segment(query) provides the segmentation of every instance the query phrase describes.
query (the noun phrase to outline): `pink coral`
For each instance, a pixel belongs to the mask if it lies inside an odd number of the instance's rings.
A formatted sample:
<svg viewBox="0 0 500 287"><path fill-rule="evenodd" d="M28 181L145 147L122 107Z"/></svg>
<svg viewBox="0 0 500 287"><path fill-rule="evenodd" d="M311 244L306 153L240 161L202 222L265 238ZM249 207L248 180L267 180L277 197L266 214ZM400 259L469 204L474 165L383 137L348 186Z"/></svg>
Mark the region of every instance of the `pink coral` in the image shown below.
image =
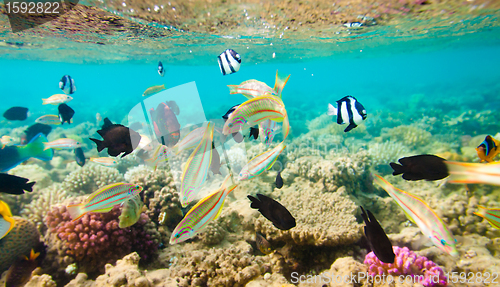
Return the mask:
<svg viewBox="0 0 500 287"><path fill-rule="evenodd" d="M58 239L63 241L67 248L64 255L72 257L79 265L88 271L92 272L103 268L106 263L113 263L117 260L130 253L136 251L143 260L147 260L156 254L159 243L159 235L149 218L146 214L142 214L137 223L130 227L122 229L118 227L119 221L120 210L117 205L109 213L90 213L75 221L72 221L65 206L59 206L52 209L47 215L45 220L50 232L56 234Z"/></svg>
<svg viewBox="0 0 500 287"><path fill-rule="evenodd" d="M442 269L432 261L423 256L418 256L412 251L411 251L406 247L401 248L397 246L393 246L393 249L396 256L395 261L393 264L381 262L372 251L366 255L364 262L365 264L369 265L368 273L370 276L383 275L390 275L394 276L403 275L411 275L416 283L419 279L422 285L428 287L436 287L447 286L447 279Z"/></svg>

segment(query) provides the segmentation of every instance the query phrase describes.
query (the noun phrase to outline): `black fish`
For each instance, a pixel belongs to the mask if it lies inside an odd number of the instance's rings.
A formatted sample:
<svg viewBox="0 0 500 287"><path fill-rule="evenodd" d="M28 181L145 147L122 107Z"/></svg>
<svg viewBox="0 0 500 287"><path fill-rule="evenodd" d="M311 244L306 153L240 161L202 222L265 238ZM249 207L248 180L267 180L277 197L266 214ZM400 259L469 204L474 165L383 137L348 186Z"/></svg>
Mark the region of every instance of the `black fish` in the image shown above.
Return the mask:
<svg viewBox="0 0 500 287"><path fill-rule="evenodd" d="M63 103L58 106L59 115L59 119L60 119L62 124L64 124L64 122L67 122L69 125L71 122L71 120L73 116L75 113L73 109L66 104Z"/></svg>
<svg viewBox="0 0 500 287"><path fill-rule="evenodd" d="M281 171L278 171L275 182L276 187L279 189L281 189L283 185L283 180L281 176Z"/></svg>
<svg viewBox="0 0 500 287"><path fill-rule="evenodd" d="M22 143L29 142L31 141L31 139L40 133L44 134L46 137L51 132L52 128L50 125L40 124L42 123L37 123L32 125L25 130L25 138L23 138Z"/></svg>
<svg viewBox="0 0 500 287"><path fill-rule="evenodd" d="M395 163L391 162L390 165L394 171L393 174L395 176L403 173L403 179L413 181L425 179L425 180L430 181L442 179L448 176L449 174L446 164L444 163L445 159L434 155L426 155L418 155L409 157L405 157L398 160L400 164Z"/></svg>
<svg viewBox="0 0 500 287"><path fill-rule="evenodd" d="M108 148L108 154L111 156L117 156L124 151L124 154L120 157L123 157L129 154L137 147L139 143L141 138L140 134L131 129L120 124L113 124L108 118L104 118L104 123L101 129L96 132L104 139L103 141L92 138L89 139L96 143L98 152L101 152L104 148Z"/></svg>
<svg viewBox="0 0 500 287"><path fill-rule="evenodd" d="M85 165L86 159L82 148L80 147L79 147L74 150L75 154L75 160L79 166L83 167Z"/></svg>
<svg viewBox="0 0 500 287"><path fill-rule="evenodd" d="M259 128L257 127L252 127L251 126L250 131L249 137L251 138L253 135L254 140L257 140L259 135Z"/></svg>
<svg viewBox="0 0 500 287"><path fill-rule="evenodd" d="M28 108L22 107L12 107L10 108L4 112L3 116L8 120L12 121L14 120L23 121L27 119L28 115Z"/></svg>
<svg viewBox="0 0 500 287"><path fill-rule="evenodd" d="M218 152L214 145L213 141L212 143L212 159L211 163L210 168L214 175L215 174L221 174L220 169L221 164L220 161L220 157Z"/></svg>
<svg viewBox="0 0 500 287"><path fill-rule="evenodd" d="M276 228L283 230L288 230L296 226L295 218L291 214L285 207L278 202L271 198L261 194L257 194L258 199L249 195L247 197L252 201L251 208L258 209L261 214L266 218L271 221Z"/></svg>
<svg viewBox="0 0 500 287"><path fill-rule="evenodd" d="M367 209L367 215L364 209L360 206L362 213L361 215L366 225L364 228L365 236L367 237L369 246L379 260L385 263L394 263L395 259L395 255L393 251L392 245L385 232L371 212Z"/></svg>
<svg viewBox="0 0 500 287"><path fill-rule="evenodd" d="M24 191L32 192L33 190L33 185L37 182L32 182L28 183L29 179L12 175L1 173L0 174L0 192L2 192L10 194L17 194L17 195L26 193Z"/></svg>
<svg viewBox="0 0 500 287"><path fill-rule="evenodd" d="M228 120L229 116L238 108L240 104L238 104L234 106L229 109L222 117L224 120Z"/></svg>

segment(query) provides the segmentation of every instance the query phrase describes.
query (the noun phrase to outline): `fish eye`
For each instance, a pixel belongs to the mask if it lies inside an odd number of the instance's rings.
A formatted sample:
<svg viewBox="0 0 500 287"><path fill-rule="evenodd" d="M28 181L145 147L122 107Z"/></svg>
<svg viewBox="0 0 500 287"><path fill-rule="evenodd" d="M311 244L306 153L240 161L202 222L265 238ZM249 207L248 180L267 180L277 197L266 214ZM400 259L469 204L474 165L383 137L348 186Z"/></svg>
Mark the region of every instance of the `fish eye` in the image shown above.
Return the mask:
<svg viewBox="0 0 500 287"><path fill-rule="evenodd" d="M176 233L175 236L175 238L179 238L180 237L180 233Z"/></svg>
<svg viewBox="0 0 500 287"><path fill-rule="evenodd" d="M228 127L232 128L233 127L233 123L230 123L229 122Z"/></svg>
<svg viewBox="0 0 500 287"><path fill-rule="evenodd" d="M440 244L446 245L446 241L443 239L442 238L440 242L442 243Z"/></svg>

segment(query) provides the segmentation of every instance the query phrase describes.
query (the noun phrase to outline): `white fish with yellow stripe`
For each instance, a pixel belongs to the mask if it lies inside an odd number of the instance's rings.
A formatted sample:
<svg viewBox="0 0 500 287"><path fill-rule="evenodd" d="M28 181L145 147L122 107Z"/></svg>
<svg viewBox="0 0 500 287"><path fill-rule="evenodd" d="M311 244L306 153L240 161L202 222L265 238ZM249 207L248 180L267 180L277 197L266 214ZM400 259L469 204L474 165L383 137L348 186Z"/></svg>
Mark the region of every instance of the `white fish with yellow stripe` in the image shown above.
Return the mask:
<svg viewBox="0 0 500 287"><path fill-rule="evenodd" d="M227 176L219 189L200 200L195 206L191 208L181 221L176 227L172 233L170 240L170 244L180 243L193 237L207 227L209 223L216 219L220 214L222 210L224 202L228 194L238 186L231 180L231 174L227 175Z"/></svg>
<svg viewBox="0 0 500 287"><path fill-rule="evenodd" d="M43 103L41 104L45 105L49 104L53 105L57 105L71 101L73 99L71 96L64 94L55 94L50 97L45 99L42 98Z"/></svg>
<svg viewBox="0 0 500 287"><path fill-rule="evenodd" d="M242 169L239 174L238 179L240 181L248 180L258 176L266 170L270 169L274 164L279 156L285 148L287 146L282 142L270 150L260 154L251 159Z"/></svg>
<svg viewBox="0 0 500 287"><path fill-rule="evenodd" d="M44 143L44 150L51 149L74 149L80 147L81 147L81 143L73 139L67 138L62 138L50 142Z"/></svg>
<svg viewBox="0 0 500 287"><path fill-rule="evenodd" d="M61 121L58 115L43 115L35 120L36 123L39 123L49 125L61 125ZM71 118L70 120L70 124L72 122Z"/></svg>
<svg viewBox="0 0 500 287"><path fill-rule="evenodd" d="M180 200L182 207L186 207L196 196L201 186L205 182L212 159L212 144L214 132L214 125L212 122L208 122L202 139L189 158L185 166L181 177Z"/></svg>
<svg viewBox="0 0 500 287"><path fill-rule="evenodd" d="M67 208L69 214L73 221L78 220L86 214L90 212L107 213L116 205L121 204L132 197L140 193L143 189L141 186L127 183L115 183L103 187L91 194L84 203L78 204L68 205Z"/></svg>

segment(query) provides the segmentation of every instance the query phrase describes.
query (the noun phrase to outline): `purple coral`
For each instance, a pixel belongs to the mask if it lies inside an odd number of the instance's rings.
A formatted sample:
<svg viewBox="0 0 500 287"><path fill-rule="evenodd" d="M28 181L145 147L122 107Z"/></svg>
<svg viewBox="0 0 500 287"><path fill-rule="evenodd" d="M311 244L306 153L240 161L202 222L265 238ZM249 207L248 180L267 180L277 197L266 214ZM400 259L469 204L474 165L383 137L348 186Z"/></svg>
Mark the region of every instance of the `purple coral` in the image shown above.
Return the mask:
<svg viewBox="0 0 500 287"><path fill-rule="evenodd" d="M65 255L72 257L82 267L88 271L96 271L103 268L106 263L113 263L117 260L130 253L136 251L143 260L151 259L156 253L159 242L159 235L154 228L150 228L151 222L146 214L142 214L137 223L130 227L122 229L118 227L119 221L120 210L117 205L109 213L88 213L81 218L73 222L70 217L65 206L59 206L52 209L47 215L45 219L51 233L56 234L58 239L63 241L66 247Z"/></svg>
<svg viewBox="0 0 500 287"><path fill-rule="evenodd" d="M432 261L423 256L418 256L406 247L401 248L397 246L393 246L393 249L396 256L394 264L386 263L381 262L372 251L366 255L364 262L365 264L369 265L368 275L372 276L381 275L391 275L394 277L401 275L407 276L408 275L412 277L414 282L420 281L423 286L430 287L436 287L447 286L447 279L442 269Z"/></svg>

